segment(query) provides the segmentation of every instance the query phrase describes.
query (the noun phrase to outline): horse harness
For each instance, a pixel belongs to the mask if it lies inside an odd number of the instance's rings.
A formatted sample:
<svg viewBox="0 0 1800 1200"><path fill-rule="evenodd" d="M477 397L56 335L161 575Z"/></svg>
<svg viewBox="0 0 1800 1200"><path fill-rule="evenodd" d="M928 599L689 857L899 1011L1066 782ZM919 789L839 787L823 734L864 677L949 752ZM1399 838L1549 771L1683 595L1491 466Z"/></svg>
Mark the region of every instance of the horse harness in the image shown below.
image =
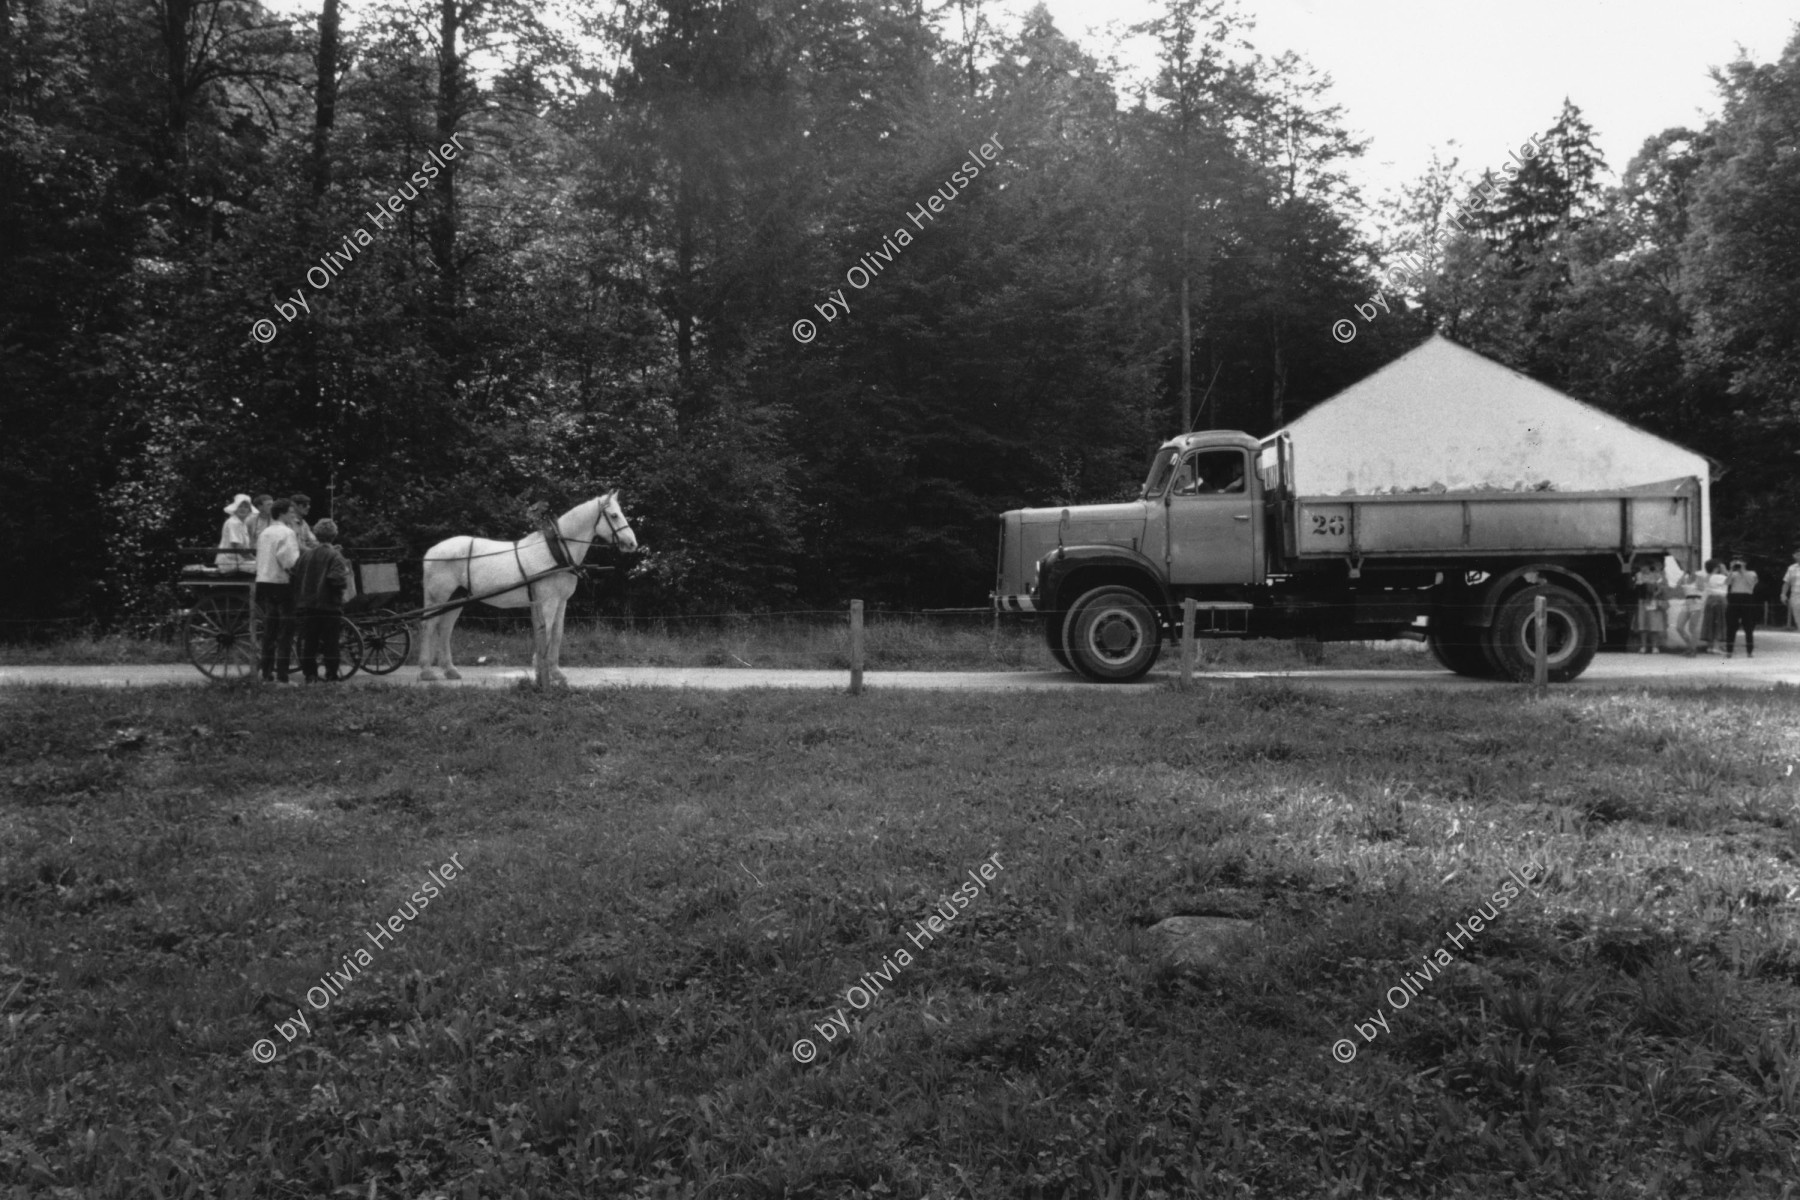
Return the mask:
<svg viewBox="0 0 1800 1200"><path fill-rule="evenodd" d="M567 537L563 535L553 520L546 515L539 518L538 532L542 535L556 565L548 574L566 571L579 573L582 569L574 560L569 550ZM520 552L521 540L512 543L512 551L529 599L535 604L535 578L525 570ZM610 511L602 505L601 512L615 543L621 528L629 528L629 521L621 525L614 522ZM473 580L472 565L475 537L468 538L465 559L465 579L469 580L471 588ZM595 544L590 538L588 545Z"/></svg>

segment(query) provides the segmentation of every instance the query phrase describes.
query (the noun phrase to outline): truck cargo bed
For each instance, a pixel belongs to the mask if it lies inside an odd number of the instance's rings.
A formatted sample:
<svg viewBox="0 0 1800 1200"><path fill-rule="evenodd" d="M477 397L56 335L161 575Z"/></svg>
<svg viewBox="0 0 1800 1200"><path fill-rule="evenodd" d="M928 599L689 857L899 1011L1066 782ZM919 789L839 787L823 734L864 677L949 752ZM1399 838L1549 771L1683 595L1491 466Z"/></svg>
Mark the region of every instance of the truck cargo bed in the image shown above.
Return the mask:
<svg viewBox="0 0 1800 1200"><path fill-rule="evenodd" d="M1676 555L1698 554L1701 543L1698 481L1689 479L1641 488L1598 492L1548 492L1432 493L1377 496L1307 496L1281 500L1284 550L1289 558L1376 558L1417 557L1476 558L1498 554L1584 555L1665 551Z"/></svg>

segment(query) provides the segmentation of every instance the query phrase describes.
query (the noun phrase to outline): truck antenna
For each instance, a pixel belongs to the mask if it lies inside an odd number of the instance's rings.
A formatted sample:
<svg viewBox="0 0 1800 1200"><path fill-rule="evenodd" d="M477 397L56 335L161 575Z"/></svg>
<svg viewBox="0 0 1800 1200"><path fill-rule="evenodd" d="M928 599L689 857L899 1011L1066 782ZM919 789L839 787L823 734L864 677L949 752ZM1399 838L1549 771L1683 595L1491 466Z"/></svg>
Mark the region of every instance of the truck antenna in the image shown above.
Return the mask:
<svg viewBox="0 0 1800 1200"><path fill-rule="evenodd" d="M1214 383L1216 383L1217 376L1223 365L1222 362L1216 365L1211 379L1208 384L1201 401L1197 407L1194 420L1196 428L1199 420L1205 411L1205 407ZM1194 432L1191 427L1186 432Z"/></svg>

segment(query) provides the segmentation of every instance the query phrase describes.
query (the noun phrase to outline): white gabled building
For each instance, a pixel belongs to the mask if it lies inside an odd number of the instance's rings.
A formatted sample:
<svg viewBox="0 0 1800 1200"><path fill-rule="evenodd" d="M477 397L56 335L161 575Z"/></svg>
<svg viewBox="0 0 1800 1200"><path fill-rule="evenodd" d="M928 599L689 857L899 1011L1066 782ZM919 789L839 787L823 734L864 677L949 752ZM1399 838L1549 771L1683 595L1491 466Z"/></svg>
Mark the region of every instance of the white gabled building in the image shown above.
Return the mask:
<svg viewBox="0 0 1800 1200"><path fill-rule="evenodd" d="M1436 335L1419 347L1302 415L1286 428L1293 438L1294 487L1300 495L1368 494L1424 488L1452 490L1533 488L1546 484L1558 491L1617 490L1696 476L1700 485L1703 557L1710 557L1710 460Z"/></svg>

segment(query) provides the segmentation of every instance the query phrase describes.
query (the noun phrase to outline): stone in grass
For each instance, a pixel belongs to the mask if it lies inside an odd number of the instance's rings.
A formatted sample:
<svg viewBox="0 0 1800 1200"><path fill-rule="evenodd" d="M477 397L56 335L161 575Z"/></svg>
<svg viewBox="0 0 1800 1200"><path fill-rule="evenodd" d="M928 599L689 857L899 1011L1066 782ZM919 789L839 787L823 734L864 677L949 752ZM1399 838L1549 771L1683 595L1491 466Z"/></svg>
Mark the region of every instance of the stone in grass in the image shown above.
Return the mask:
<svg viewBox="0 0 1800 1200"><path fill-rule="evenodd" d="M1150 927L1150 932L1160 940L1169 959L1176 965L1191 967L1223 967L1254 938L1258 928L1256 920L1214 916L1172 916Z"/></svg>

